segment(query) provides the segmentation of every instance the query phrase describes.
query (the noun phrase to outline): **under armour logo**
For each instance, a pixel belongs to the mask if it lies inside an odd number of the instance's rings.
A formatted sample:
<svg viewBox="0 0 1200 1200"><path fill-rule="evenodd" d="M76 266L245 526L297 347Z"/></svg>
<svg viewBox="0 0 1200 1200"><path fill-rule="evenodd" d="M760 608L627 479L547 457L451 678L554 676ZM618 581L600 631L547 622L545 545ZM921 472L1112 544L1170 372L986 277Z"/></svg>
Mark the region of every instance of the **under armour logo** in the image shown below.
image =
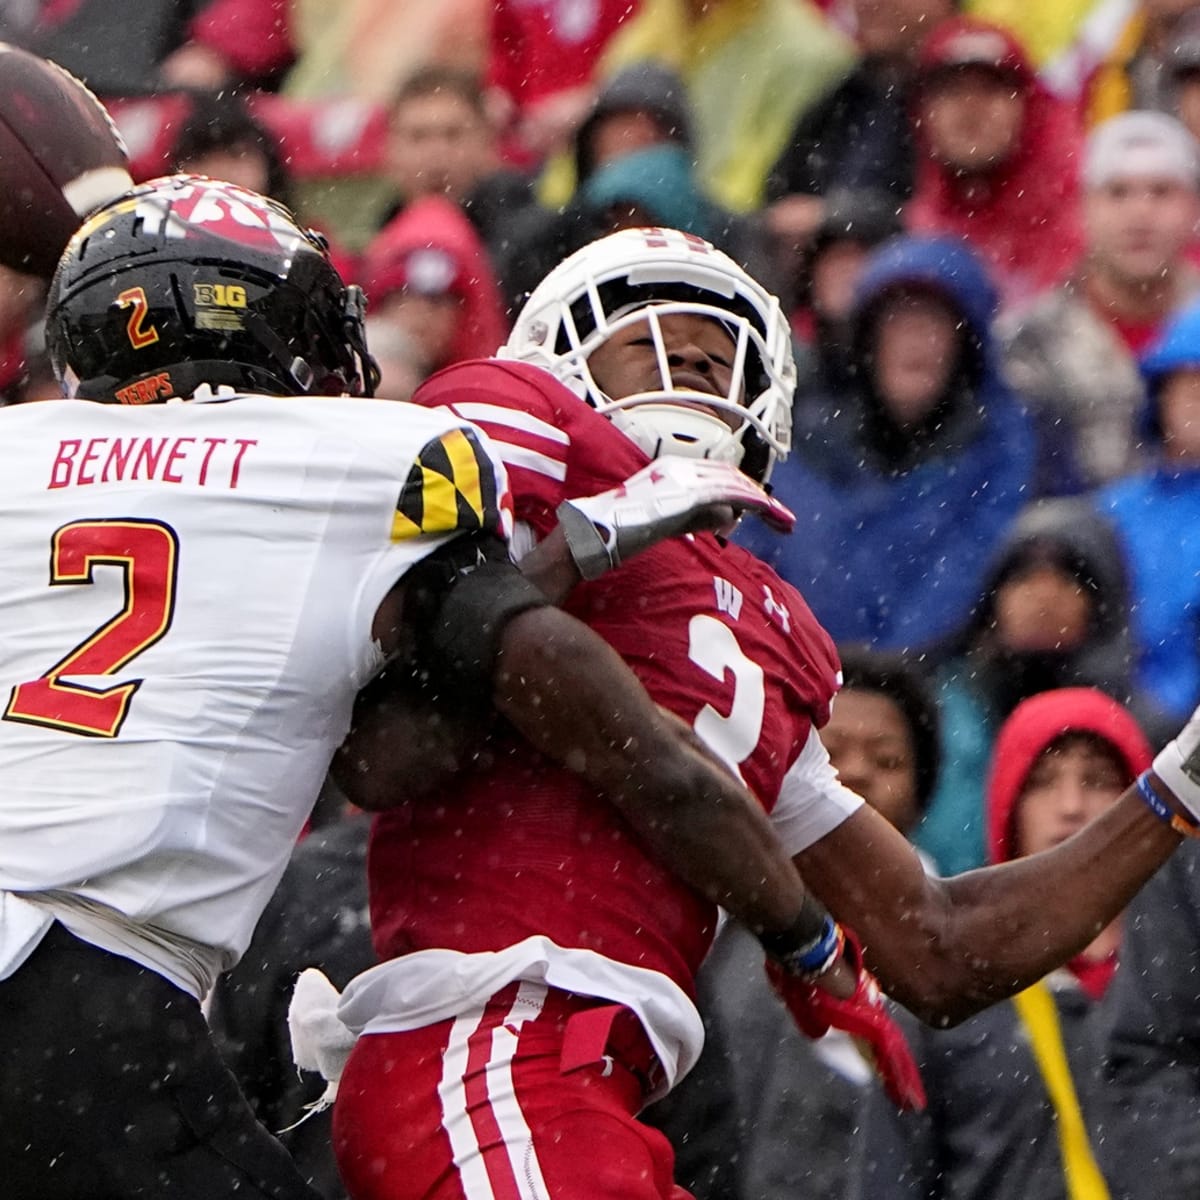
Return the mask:
<svg viewBox="0 0 1200 1200"><path fill-rule="evenodd" d="M771 590L767 585L763 585L764 599L763 604L764 610L769 618L778 622L785 633L790 633L790 613L786 606L775 599Z"/></svg>

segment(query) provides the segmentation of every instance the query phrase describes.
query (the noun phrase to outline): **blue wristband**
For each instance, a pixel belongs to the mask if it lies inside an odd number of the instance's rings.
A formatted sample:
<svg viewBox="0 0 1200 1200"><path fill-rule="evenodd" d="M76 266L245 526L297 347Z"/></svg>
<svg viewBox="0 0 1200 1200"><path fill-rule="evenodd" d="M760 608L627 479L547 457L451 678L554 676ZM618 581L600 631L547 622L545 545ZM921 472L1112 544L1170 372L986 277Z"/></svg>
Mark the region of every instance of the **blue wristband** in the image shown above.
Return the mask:
<svg viewBox="0 0 1200 1200"><path fill-rule="evenodd" d="M1135 782L1136 792L1153 814L1179 834L1194 837L1200 836L1200 827L1193 821L1189 821L1170 807L1154 789L1149 780L1147 771L1137 775Z"/></svg>
<svg viewBox="0 0 1200 1200"><path fill-rule="evenodd" d="M1170 808L1154 790L1147 777L1147 773L1143 772L1137 776L1135 783L1138 794L1143 801L1159 819L1166 823L1170 824L1173 814Z"/></svg>
<svg viewBox="0 0 1200 1200"><path fill-rule="evenodd" d="M820 935L808 948L790 955L784 965L790 973L803 977L814 978L822 974L831 967L841 951L843 943L840 928L828 913L825 917Z"/></svg>

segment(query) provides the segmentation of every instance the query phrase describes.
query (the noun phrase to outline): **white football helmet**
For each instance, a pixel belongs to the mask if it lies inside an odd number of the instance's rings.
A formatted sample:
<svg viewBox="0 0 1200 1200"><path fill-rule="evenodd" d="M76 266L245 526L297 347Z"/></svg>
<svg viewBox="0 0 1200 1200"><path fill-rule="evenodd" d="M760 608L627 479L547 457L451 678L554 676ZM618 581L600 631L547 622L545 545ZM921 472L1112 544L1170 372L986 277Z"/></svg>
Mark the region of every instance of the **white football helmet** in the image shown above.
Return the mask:
<svg viewBox="0 0 1200 1200"><path fill-rule="evenodd" d="M671 229L625 229L584 246L548 274L526 301L499 356L543 366L609 419L652 457L672 454L734 463L760 483L768 481L775 459L786 457L791 441L791 407L796 378L789 325L777 300L726 255L699 237ZM658 319L678 312L710 317L725 326L736 346L729 394L715 397L674 387ZM589 371L588 357L615 332L645 320L653 335L662 387L615 399L603 393ZM735 420L733 428L712 411L730 414Z"/></svg>

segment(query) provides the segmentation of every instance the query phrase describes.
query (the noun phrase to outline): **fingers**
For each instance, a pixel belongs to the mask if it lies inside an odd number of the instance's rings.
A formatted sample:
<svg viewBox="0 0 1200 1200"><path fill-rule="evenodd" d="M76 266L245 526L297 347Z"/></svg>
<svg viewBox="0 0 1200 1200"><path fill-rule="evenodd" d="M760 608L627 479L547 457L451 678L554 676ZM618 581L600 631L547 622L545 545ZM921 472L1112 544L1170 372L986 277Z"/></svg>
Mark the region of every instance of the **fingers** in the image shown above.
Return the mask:
<svg viewBox="0 0 1200 1200"><path fill-rule="evenodd" d="M732 464L669 456L656 460L627 479L621 490L622 495L650 500L662 515L673 513L686 519L686 528L692 531L707 529L722 533L731 533L735 521L722 510L730 510L735 516L747 511L755 513L771 528L784 533L792 532L797 520L790 510Z"/></svg>
<svg viewBox="0 0 1200 1200"><path fill-rule="evenodd" d="M792 510L773 497L766 497L766 506L756 510L761 519L776 531L784 533L792 533L796 523L796 517Z"/></svg>
<svg viewBox="0 0 1200 1200"><path fill-rule="evenodd" d="M795 517L788 508L764 495L729 497L711 500L696 509L687 526L687 532L711 531L725 537L732 536L741 515L747 511L754 512L772 528L779 532L790 533L795 525Z"/></svg>
<svg viewBox="0 0 1200 1200"><path fill-rule="evenodd" d="M770 527L778 532L791 533L796 523L796 517L788 507L759 489L752 490L744 489L737 495L727 495L722 498L738 512L753 512Z"/></svg>
<svg viewBox="0 0 1200 1200"><path fill-rule="evenodd" d="M690 462L698 481L702 478L708 485L710 502L725 501L737 510L754 512L772 528L780 532L791 533L797 520L789 508L771 496L757 484L731 464L712 463L705 460L681 460Z"/></svg>

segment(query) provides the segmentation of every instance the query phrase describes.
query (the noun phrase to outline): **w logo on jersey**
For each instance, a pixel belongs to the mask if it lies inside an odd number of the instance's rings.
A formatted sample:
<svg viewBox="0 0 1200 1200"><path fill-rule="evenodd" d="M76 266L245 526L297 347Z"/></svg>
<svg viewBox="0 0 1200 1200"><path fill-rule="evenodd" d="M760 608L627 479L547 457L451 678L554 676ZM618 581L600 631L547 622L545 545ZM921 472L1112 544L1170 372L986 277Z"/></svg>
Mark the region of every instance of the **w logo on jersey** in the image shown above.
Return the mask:
<svg viewBox="0 0 1200 1200"><path fill-rule="evenodd" d="M743 602L743 593L727 580L721 577L714 577L717 611L730 614L734 620L738 620Z"/></svg>
<svg viewBox="0 0 1200 1200"><path fill-rule="evenodd" d="M394 541L425 535L478 530L501 532L502 526L496 476L497 468L483 450L475 434L468 429L456 429L426 444L417 457L398 499L391 535Z"/></svg>

